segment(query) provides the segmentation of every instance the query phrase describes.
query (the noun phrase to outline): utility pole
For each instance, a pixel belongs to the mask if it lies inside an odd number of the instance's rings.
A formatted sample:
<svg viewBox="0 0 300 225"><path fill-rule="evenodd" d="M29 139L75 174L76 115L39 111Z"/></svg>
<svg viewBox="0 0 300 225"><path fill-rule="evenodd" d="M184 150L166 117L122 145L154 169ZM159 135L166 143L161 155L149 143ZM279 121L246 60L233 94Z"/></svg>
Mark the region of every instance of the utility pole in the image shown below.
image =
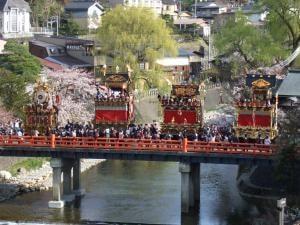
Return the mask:
<svg viewBox="0 0 300 225"><path fill-rule="evenodd" d="M208 37L208 67L210 70L211 64L210 66L211 54L211 21L209 21L209 29L210 29Z"/></svg>
<svg viewBox="0 0 300 225"><path fill-rule="evenodd" d="M195 5L194 12L194 18L197 18L197 14L196 16L197 12L197 5L196 7L197 3L197 0L195 0L194 7Z"/></svg>
<svg viewBox="0 0 300 225"><path fill-rule="evenodd" d="M279 212L279 223L277 224L281 225L284 225L284 209L286 206L286 198L282 198L278 200L277 201L277 208Z"/></svg>

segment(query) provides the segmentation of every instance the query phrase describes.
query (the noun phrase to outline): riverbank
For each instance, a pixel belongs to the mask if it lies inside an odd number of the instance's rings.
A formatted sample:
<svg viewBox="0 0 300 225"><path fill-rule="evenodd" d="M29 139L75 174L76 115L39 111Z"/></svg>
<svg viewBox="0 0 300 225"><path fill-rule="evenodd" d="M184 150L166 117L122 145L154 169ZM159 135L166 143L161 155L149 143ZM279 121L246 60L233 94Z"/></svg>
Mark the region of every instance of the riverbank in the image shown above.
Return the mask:
<svg viewBox="0 0 300 225"><path fill-rule="evenodd" d="M0 202L7 200L19 195L30 192L39 191L45 191L52 187L52 169L48 160L38 169L29 171L21 170L17 176L11 176L8 172L6 177L0 178ZM81 162L81 172L83 172L98 164L104 160L101 159L83 159Z"/></svg>

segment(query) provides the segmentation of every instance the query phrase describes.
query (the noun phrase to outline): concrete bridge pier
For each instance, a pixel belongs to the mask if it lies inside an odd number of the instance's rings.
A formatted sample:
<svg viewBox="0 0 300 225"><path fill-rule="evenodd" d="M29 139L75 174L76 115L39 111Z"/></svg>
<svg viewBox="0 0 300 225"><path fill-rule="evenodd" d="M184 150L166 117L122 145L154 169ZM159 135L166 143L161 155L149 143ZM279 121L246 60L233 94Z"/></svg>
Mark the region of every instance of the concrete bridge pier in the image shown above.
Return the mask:
<svg viewBox="0 0 300 225"><path fill-rule="evenodd" d="M180 162L179 165L179 171L181 174L181 212L184 213L189 213L190 208L194 207L196 203L200 201L200 164L198 163L184 163Z"/></svg>
<svg viewBox="0 0 300 225"><path fill-rule="evenodd" d="M72 159L65 159L61 160L63 161L63 198L65 201L66 202L71 202L75 199L75 195L73 194L72 177L72 169L74 165L74 160Z"/></svg>
<svg viewBox="0 0 300 225"><path fill-rule="evenodd" d="M81 172L81 161L80 159L76 159L74 160L73 169L73 193L78 197L83 196L85 194L85 190L81 188L81 180L80 176Z"/></svg>
<svg viewBox="0 0 300 225"><path fill-rule="evenodd" d="M81 189L80 174L81 170L80 159L53 158L52 157L50 164L53 170L53 200L48 203L49 208L60 208L64 207L65 202L72 202L75 198L75 196L81 196L85 191ZM72 168L73 170L73 178L72 175ZM63 172L63 177L62 175ZM62 183L62 188L61 186Z"/></svg>
<svg viewBox="0 0 300 225"><path fill-rule="evenodd" d="M61 159L59 158L52 158L50 162L50 164L53 169L53 200L51 201L49 201L48 206L50 208L60 208L64 207L64 202L61 198L62 194L61 188L61 184L62 164L63 164Z"/></svg>

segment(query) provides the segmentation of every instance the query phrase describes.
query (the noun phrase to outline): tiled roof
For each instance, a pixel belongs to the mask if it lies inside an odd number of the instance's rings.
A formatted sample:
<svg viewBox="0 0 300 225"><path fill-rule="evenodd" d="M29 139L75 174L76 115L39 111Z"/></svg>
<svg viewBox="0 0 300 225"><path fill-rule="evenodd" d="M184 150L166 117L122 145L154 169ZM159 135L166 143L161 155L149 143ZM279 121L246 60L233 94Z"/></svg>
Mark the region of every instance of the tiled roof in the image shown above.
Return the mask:
<svg viewBox="0 0 300 225"><path fill-rule="evenodd" d="M8 11L10 7L11 8L16 8L23 9L29 12L31 12L31 10L28 3L23 0L0 0L0 11Z"/></svg>
<svg viewBox="0 0 300 225"><path fill-rule="evenodd" d="M177 1L175 0L162 0L162 4L167 5L173 5L177 4Z"/></svg>
<svg viewBox="0 0 300 225"><path fill-rule="evenodd" d="M292 97L297 96L295 97L300 97L300 70L290 70L288 73L287 77L284 79L278 90L278 95L281 96L287 96Z"/></svg>
<svg viewBox="0 0 300 225"><path fill-rule="evenodd" d="M74 11L89 10L87 9L93 5L93 4L97 3L101 10L102 9L104 8L98 3L94 1L90 0L82 1L83 0L79 1L72 0L74 1L71 1L64 6L66 7L64 7L66 11Z"/></svg>

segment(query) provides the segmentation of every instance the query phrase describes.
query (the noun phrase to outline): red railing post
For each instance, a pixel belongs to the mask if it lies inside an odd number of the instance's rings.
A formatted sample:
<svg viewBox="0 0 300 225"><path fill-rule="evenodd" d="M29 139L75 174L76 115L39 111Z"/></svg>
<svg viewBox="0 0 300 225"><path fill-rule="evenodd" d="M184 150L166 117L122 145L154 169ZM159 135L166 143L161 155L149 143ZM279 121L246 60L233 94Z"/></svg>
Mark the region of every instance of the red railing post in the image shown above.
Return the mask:
<svg viewBox="0 0 300 225"><path fill-rule="evenodd" d="M51 137L51 148L55 148L55 134L52 134Z"/></svg>
<svg viewBox="0 0 300 225"><path fill-rule="evenodd" d="M188 140L187 138L184 138L182 143L183 145L183 152L187 152L187 148Z"/></svg>

